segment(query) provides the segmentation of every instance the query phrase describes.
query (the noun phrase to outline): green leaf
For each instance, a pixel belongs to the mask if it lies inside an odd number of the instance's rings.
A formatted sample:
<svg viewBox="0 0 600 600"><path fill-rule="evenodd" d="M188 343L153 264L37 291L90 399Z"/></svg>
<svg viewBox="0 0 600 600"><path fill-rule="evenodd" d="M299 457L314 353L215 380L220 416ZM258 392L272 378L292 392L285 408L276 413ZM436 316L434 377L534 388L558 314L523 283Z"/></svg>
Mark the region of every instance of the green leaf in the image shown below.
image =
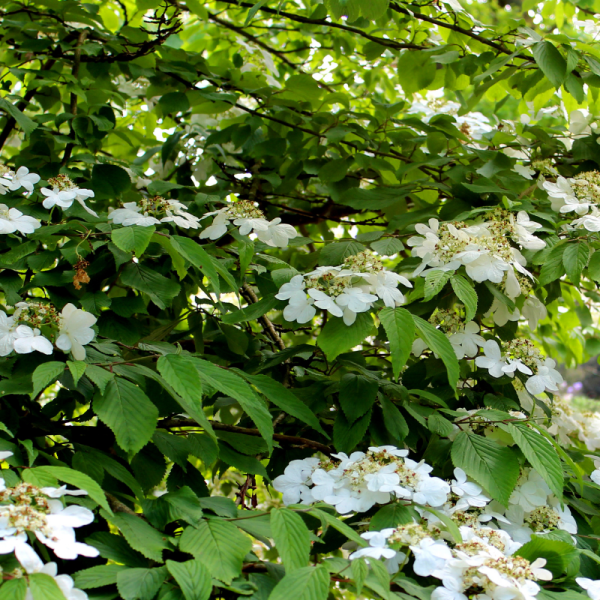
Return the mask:
<svg viewBox="0 0 600 600"><path fill-rule="evenodd" d="M554 577L558 577L565 572L571 559L578 554L578 550L572 545L567 542L545 538L534 534L531 538L531 541L522 546L515 554L524 558L532 562L538 558L544 558L547 562L544 568L548 569L553 573Z"/></svg>
<svg viewBox="0 0 600 600"><path fill-rule="evenodd" d="M584 242L572 244L567 245L562 256L563 262L566 272L572 283L579 285L581 273L582 271L587 265L590 252L590 248L588 244Z"/></svg>
<svg viewBox="0 0 600 600"><path fill-rule="evenodd" d="M174 247L177 250L190 262L201 271L211 284L215 293L220 296L220 286L218 272L209 254L198 244L194 240L190 238L179 236L172 236L171 240Z"/></svg>
<svg viewBox="0 0 600 600"><path fill-rule="evenodd" d="M199 499L189 486L182 486L179 490L168 493L161 497L166 502L171 505L172 511L177 519L182 519L194 526L199 525L203 516L202 508Z"/></svg>
<svg viewBox="0 0 600 600"><path fill-rule="evenodd" d="M244 557L251 549L252 543L249 537L242 533L232 523L218 519L212 519L203 522L196 528L190 526L185 529L180 539L180 549L191 554L205 565L212 576L228 584L240 574Z"/></svg>
<svg viewBox="0 0 600 600"><path fill-rule="evenodd" d="M367 412L372 406L377 396L378 388L377 382L353 373L346 373L340 381L339 398L340 405L348 421L352 423Z"/></svg>
<svg viewBox="0 0 600 600"><path fill-rule="evenodd" d="M42 573L34 573L28 576L29 582L29 587L33 600L66 600L65 596L59 587L54 578L49 575Z"/></svg>
<svg viewBox="0 0 600 600"><path fill-rule="evenodd" d="M370 409L364 416L360 418L354 423L350 423L342 411L338 411L333 429L333 440L335 448L341 452L350 453L364 438L370 423L372 412Z"/></svg>
<svg viewBox="0 0 600 600"><path fill-rule="evenodd" d="M502 428L510 434L525 456L534 469L542 476L550 488L558 498L562 498L564 481L562 465L559 457L550 443L536 431L531 429L523 424L516 423L510 424L501 425Z"/></svg>
<svg viewBox="0 0 600 600"><path fill-rule="evenodd" d="M253 7L249 9L244 25L245 26L247 26L252 20L260 8L262 6L268 1L266 0L259 0Z"/></svg>
<svg viewBox="0 0 600 600"><path fill-rule="evenodd" d="M106 387L110 381L114 379L115 375L109 371L103 368L96 365L92 365L88 364L86 370L86 375L99 389L101 394L104 394Z"/></svg>
<svg viewBox="0 0 600 600"><path fill-rule="evenodd" d="M25 600L28 587L26 579L20 578L16 579L5 580L0 589L0 600Z"/></svg>
<svg viewBox="0 0 600 600"><path fill-rule="evenodd" d="M600 281L600 252L594 252L589 262L588 267L588 272L590 277L595 281Z"/></svg>
<svg viewBox="0 0 600 600"><path fill-rule="evenodd" d="M93 407L99 418L114 431L118 444L127 452L136 453L147 444L150 440L155 429L159 413L157 408L140 388L127 380L117 377L109 382L103 395L95 397Z"/></svg>
<svg viewBox="0 0 600 600"><path fill-rule="evenodd" d="M434 81L436 74L436 64L432 61L430 53L424 53L418 50L414 51L408 50L400 54L397 64L397 70L400 83L404 92L407 96L419 91L427 87Z"/></svg>
<svg viewBox="0 0 600 600"><path fill-rule="evenodd" d="M265 375L249 375L241 371L236 371L243 377L258 389L260 393L264 394L270 402L274 404L283 411L307 424L320 433L329 439L329 435L323 430L319 421L315 414L289 389L274 379Z"/></svg>
<svg viewBox="0 0 600 600"><path fill-rule="evenodd" d="M200 378L213 388L237 400L242 408L254 422L270 449L272 449L273 426L271 416L262 400L255 394L245 381L230 371L221 368L207 361L195 358L190 360L190 365L196 368L200 374Z"/></svg>
<svg viewBox="0 0 600 600"><path fill-rule="evenodd" d="M81 589L91 589L101 587L108 585L116 584L118 572L128 570L128 566L113 564L92 567L75 573L73 577L74 578L75 586Z"/></svg>
<svg viewBox="0 0 600 600"><path fill-rule="evenodd" d="M567 65L565 60L555 46L550 41L543 41L537 43L531 48L536 62L539 66L544 74L552 84L556 88L560 87L567 75Z"/></svg>
<svg viewBox="0 0 600 600"><path fill-rule="evenodd" d="M451 285L456 295L465 306L466 314L465 321L470 321L474 318L477 311L478 298L474 288L463 276L454 274L451 279Z"/></svg>
<svg viewBox="0 0 600 600"><path fill-rule="evenodd" d="M513 451L488 438L462 431L458 434L453 443L451 451L451 458L455 466L462 469L488 492L492 498L507 506L509 498L516 484L520 471L519 461Z"/></svg>
<svg viewBox="0 0 600 600"><path fill-rule="evenodd" d="M414 518L414 511L406 506L398 502L393 502L378 510L373 516L369 524L369 531L379 531L386 528L395 528L400 525L413 522Z"/></svg>
<svg viewBox="0 0 600 600"><path fill-rule="evenodd" d="M428 271L425 276L424 297L425 302L429 301L441 291L449 280L453 272L434 269L434 270Z"/></svg>
<svg viewBox="0 0 600 600"><path fill-rule="evenodd" d="M167 575L167 570L164 566L157 568L133 568L122 571L117 574L117 586L119 593L124 600L152 600L159 590Z"/></svg>
<svg viewBox="0 0 600 600"><path fill-rule="evenodd" d="M190 366L189 359L175 354L169 354L158 359L157 368L165 380L175 391L181 398L180 403L189 416L197 421L213 439L217 439L210 423L203 410L202 403L202 384L198 370Z"/></svg>
<svg viewBox="0 0 600 600"><path fill-rule="evenodd" d="M372 20L378 19L383 16L386 12L389 4L389 0L372 0L368 2L363 2L360 4L361 10L362 15L366 18Z"/></svg>
<svg viewBox="0 0 600 600"><path fill-rule="evenodd" d="M368 545L367 541L361 537L357 532L340 519L326 511L313 507L307 512L310 514L320 519L324 527L326 525L332 527L341 533L350 540L356 543L360 547L364 547Z"/></svg>
<svg viewBox="0 0 600 600"><path fill-rule="evenodd" d="M123 192L127 190L131 187L131 179L127 171L123 168L116 165L97 163L92 167L92 183L96 189L101 189L105 195L119 196Z"/></svg>
<svg viewBox="0 0 600 600"><path fill-rule="evenodd" d="M414 336L415 323L411 315L406 309L398 307L394 308L386 307L380 311L379 317L389 341L394 378L398 378L410 355Z"/></svg>
<svg viewBox="0 0 600 600"><path fill-rule="evenodd" d="M459 529L456 523L447 515L443 512L432 508L428 506L421 507L436 516L444 524L449 532L456 543L461 543L463 540Z"/></svg>
<svg viewBox="0 0 600 600"><path fill-rule="evenodd" d="M156 430L153 434L152 439L154 443L163 455L164 455L170 460L185 469L189 452L189 445L187 441L184 437L179 436L159 430Z"/></svg>
<svg viewBox="0 0 600 600"><path fill-rule="evenodd" d="M96 481L84 473L67 467L57 466L40 466L28 470L29 474L34 474L41 477L53 477L76 488L86 491L91 499L93 500L105 510L110 513L111 511L105 495L103 491Z"/></svg>
<svg viewBox="0 0 600 600"><path fill-rule="evenodd" d="M112 231L111 236L113 243L120 249L125 252L130 252L134 251L138 258L143 254L151 240L155 230L155 226L145 227L133 225L119 228Z"/></svg>
<svg viewBox="0 0 600 600"><path fill-rule="evenodd" d="M121 274L121 281L123 285L128 286L147 294L154 303L161 309L165 309L180 292L180 285L155 271L141 264L132 262L127 265Z"/></svg>
<svg viewBox="0 0 600 600"><path fill-rule="evenodd" d="M362 591L365 580L369 572L369 566L364 557L360 557L351 561L351 568L352 578L356 587L356 591L359 596Z"/></svg>
<svg viewBox="0 0 600 600"><path fill-rule="evenodd" d="M416 326L419 331L421 336L431 350L437 354L442 360L446 366L449 383L451 387L455 388L460 374L458 360L455 352L447 337L428 322L415 315L412 315Z"/></svg>
<svg viewBox="0 0 600 600"><path fill-rule="evenodd" d="M185 93L183 92L170 92L161 96L158 102L164 112L168 114L171 113L186 112L190 107L190 103Z"/></svg>
<svg viewBox="0 0 600 600"><path fill-rule="evenodd" d="M166 565L169 571L180 587L183 593L185 600L208 600L211 594L212 589L211 576L207 569L201 561L196 559L180 563L175 561L167 560Z"/></svg>
<svg viewBox="0 0 600 600"><path fill-rule="evenodd" d="M372 250L378 254L382 256L391 256L400 252L404 249L404 245L399 239L391 237L386 237L386 238L373 242L370 245Z"/></svg>
<svg viewBox="0 0 600 600"><path fill-rule="evenodd" d="M318 175L321 181L331 183L341 181L346 175L350 163L345 159L335 159L324 164L319 171Z"/></svg>
<svg viewBox="0 0 600 600"><path fill-rule="evenodd" d="M433 412L429 418L428 416L427 423L428 427L432 432L437 434L441 437L448 437L452 433L454 429L451 422L441 416L441 414L437 412Z"/></svg>
<svg viewBox="0 0 600 600"><path fill-rule="evenodd" d="M162 550L171 548L167 536L156 530L139 516L126 513L116 513L107 519L116 526L121 532L131 547L150 559L158 562L162 562Z"/></svg>
<svg viewBox="0 0 600 600"><path fill-rule="evenodd" d="M394 403L385 396L380 396L380 403L383 413L385 426L389 433L400 442L409 435L409 430L408 425L404 417Z"/></svg>
<svg viewBox="0 0 600 600"><path fill-rule="evenodd" d="M365 250L365 246L353 240L348 241L331 243L324 246L319 255L319 265L324 266L336 266L343 263L344 259L357 254Z"/></svg>
<svg viewBox="0 0 600 600"><path fill-rule="evenodd" d="M323 566L316 567L305 567L285 575L281 581L277 584L269 596L269 600L304 600L326 600L328 596L330 579L327 569Z"/></svg>
<svg viewBox="0 0 600 600"><path fill-rule="evenodd" d="M255 303L251 304L244 308L224 315L221 321L227 324L235 324L249 321L256 320L270 311L280 302L274 297L265 297Z"/></svg>
<svg viewBox="0 0 600 600"><path fill-rule="evenodd" d="M55 382L62 374L65 368L65 363L56 361L52 361L41 364L37 367L33 373L32 379L33 383L33 391L31 395L33 397L37 396L51 384Z"/></svg>
<svg viewBox="0 0 600 600"><path fill-rule="evenodd" d="M545 261L540 272L539 281L540 285L544 286L559 278L566 273L565 272L562 258L566 248L566 244L561 244L552 248Z"/></svg>
<svg viewBox="0 0 600 600"><path fill-rule="evenodd" d="M175 249L171 238L155 233L151 238L151 242L158 244L164 248L171 258L174 267L180 280L184 279L187 274L187 270L185 267L185 261L180 252Z"/></svg>
<svg viewBox="0 0 600 600"><path fill-rule="evenodd" d="M122 536L107 532L96 532L85 539L85 542L98 549L102 557L110 561L131 567L146 567L149 561L140 553L132 549L127 542Z"/></svg>
<svg viewBox="0 0 600 600"><path fill-rule="evenodd" d="M334 318L330 317L319 335L317 339L317 344L324 352L328 360L332 361L341 354L351 349L365 340L372 332L374 328L373 320L370 313L360 313L356 315L356 320L351 326L347 326L344 322L342 318Z"/></svg>
<svg viewBox="0 0 600 600"><path fill-rule="evenodd" d="M301 517L296 513L286 508L271 510L270 522L274 541L287 573L299 569L308 565L310 551L311 547L310 538L310 533Z"/></svg>
<svg viewBox="0 0 600 600"><path fill-rule="evenodd" d="M73 361L67 360L67 367L68 367L76 387L81 377L85 372L87 365L84 361Z"/></svg>
<svg viewBox="0 0 600 600"><path fill-rule="evenodd" d="M0 98L0 108L8 113L18 124L26 135L29 136L38 126L38 124L23 113L19 108L3 98Z"/></svg>

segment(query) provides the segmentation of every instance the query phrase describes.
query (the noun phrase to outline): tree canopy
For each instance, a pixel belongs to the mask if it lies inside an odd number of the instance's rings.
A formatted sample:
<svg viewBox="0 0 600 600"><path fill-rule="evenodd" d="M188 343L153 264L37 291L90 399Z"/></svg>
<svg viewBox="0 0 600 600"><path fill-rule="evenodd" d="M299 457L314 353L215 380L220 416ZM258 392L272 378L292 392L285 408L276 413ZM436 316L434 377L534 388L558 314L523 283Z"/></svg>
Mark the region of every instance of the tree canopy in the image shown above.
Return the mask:
<svg viewBox="0 0 600 600"><path fill-rule="evenodd" d="M138 0L0 1L0 464L0 600L356 600L596 600L600 599L600 413L570 398L561 374L600 355L600 15L600 1L344 0Z"/></svg>

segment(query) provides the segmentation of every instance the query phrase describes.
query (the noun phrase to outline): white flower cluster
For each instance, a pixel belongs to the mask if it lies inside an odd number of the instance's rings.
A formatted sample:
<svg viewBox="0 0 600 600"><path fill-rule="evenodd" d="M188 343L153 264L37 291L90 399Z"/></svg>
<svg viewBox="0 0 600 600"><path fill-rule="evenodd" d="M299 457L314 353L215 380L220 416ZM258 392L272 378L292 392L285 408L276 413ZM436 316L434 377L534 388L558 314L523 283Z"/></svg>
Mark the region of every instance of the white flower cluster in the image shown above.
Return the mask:
<svg viewBox="0 0 600 600"><path fill-rule="evenodd" d="M297 236L297 232L293 226L282 223L279 217L269 221L265 217L264 213L252 202L247 200L240 200L216 211L206 213L201 219L214 216L212 224L203 230L200 235L200 239L207 239L215 240L225 235L231 222L238 228L240 235L248 235L252 233L262 242L272 247L286 248L289 241Z"/></svg>
<svg viewBox="0 0 600 600"><path fill-rule="evenodd" d="M60 175L49 179L48 183L52 186L51 189L47 188L43 188L39 191L45 196L43 203L44 208L49 209L58 206L63 209L67 209L71 207L76 200L87 212L95 217L99 216L85 204L86 199L93 198L95 194L92 190L79 188L76 184L75 185L67 175Z"/></svg>
<svg viewBox="0 0 600 600"><path fill-rule="evenodd" d="M40 176L34 173L30 173L28 168L23 166L18 168L16 172L13 171L3 166L0 166L0 195L5 195L10 191L17 191L22 188L28 193L32 193L34 189L34 185L40 181Z"/></svg>
<svg viewBox="0 0 600 600"><path fill-rule="evenodd" d="M332 267L328 266L320 267L305 275L297 275L281 287L275 298L289 302L283 313L285 320L292 322L307 323L315 316L317 308L328 311L332 316L341 317L346 325L352 325L358 313L369 311L377 300L382 300L387 307L401 306L406 299L398 287L399 282L408 287L413 286L405 277L384 268L380 258L370 252L366 251L345 259L342 266Z"/></svg>
<svg viewBox="0 0 600 600"><path fill-rule="evenodd" d="M502 343L502 347L494 340L487 340L483 345L484 356L476 357L475 362L478 367L486 369L492 377L498 378L506 375L513 378L517 371L528 377L524 387L533 395L537 395L547 391L558 392L558 383L562 383L563 379L559 372L555 369L556 363L552 358L543 358L535 346L527 339L521 338Z"/></svg>
<svg viewBox="0 0 600 600"><path fill-rule="evenodd" d="M462 469L454 469L455 478L451 483L451 492L446 503L437 509L437 514L443 513L457 524L462 540L458 542L452 537L444 522L426 509L416 508L422 519L391 528L361 534L370 545L353 553L349 558L383 559L390 573L394 573L408 560L410 552L414 560L412 568L416 575L440 579L442 584L431 593L434 600L465 600L474 596L496 600L511 598L529 600L537 595L540 589L536 580L552 580L552 574L544 569L545 559L539 559L532 563L514 554L522 545L530 541L533 533L545 533L558 529L574 534L578 529L568 507L560 508L560 502L553 496L543 479L533 469L525 468L506 508L488 498L477 484L469 481Z"/></svg>
<svg viewBox="0 0 600 600"><path fill-rule="evenodd" d="M394 499L408 500L421 505L434 507L441 506L446 502L450 489L449 484L441 479L428 475L432 470L431 466L422 461L418 463L408 458L408 451L391 446L370 447L367 453L355 452L348 456L343 453L331 455L338 461L324 460L313 458L292 461L286 468L283 475L278 476L273 482L274 489L283 493L284 504L292 504L300 502L304 504L323 501L334 506L341 515L353 512L365 512L377 504L385 504Z"/></svg>
<svg viewBox="0 0 600 600"><path fill-rule="evenodd" d="M158 196L151 198L145 198L141 200L139 204L132 202L124 203L122 208L113 210L109 209L108 219L113 221L114 224L126 226L134 226L149 227L161 223L166 223L171 222L184 229L198 229L200 219L187 211L187 207L182 203L176 200L170 200Z"/></svg>
<svg viewBox="0 0 600 600"><path fill-rule="evenodd" d="M473 358L478 354L479 350L485 343L485 339L480 335L480 328L478 324L473 321L463 323L458 306L453 310L440 309L434 312L428 321L436 326L446 334L455 352L458 359L469 358ZM428 347L427 343L421 338L417 338L412 345L412 353L416 356L420 356Z"/></svg>
<svg viewBox="0 0 600 600"><path fill-rule="evenodd" d="M511 538L518 543L523 544L531 540L532 534L546 533L557 529L573 534L577 534L577 524L570 511L569 507L565 505L561 508L559 499L554 496L546 483L536 470L529 468L524 468L513 492L510 497L508 509L504 510L499 504L496 508L503 511L504 520L498 519L500 527L510 534Z"/></svg>
<svg viewBox="0 0 600 600"><path fill-rule="evenodd" d="M518 249L510 244L511 240L521 248L536 250L544 248L546 243L532 234L542 225L531 221L526 211L520 211L517 215L498 209L488 215L488 221L471 225L461 222L439 224L438 219L429 219L429 225L417 224L414 229L422 236L412 236L407 242L413 249L413 255L420 257L423 261L414 274L419 275L433 270L452 271L464 267L467 274L473 281L480 283L486 281L501 285L505 294L512 299L530 291L532 275L525 269L526 260Z"/></svg>
<svg viewBox="0 0 600 600"><path fill-rule="evenodd" d="M26 354L36 351L48 355L53 354L53 343L41 333L42 328L55 333L55 346L66 353L71 352L75 360L85 360L86 352L84 346L93 340L95 333L92 327L97 321L95 316L68 303L59 315L53 306L41 303L18 302L13 313L9 317L5 312L0 310L0 356L8 356L13 350L18 354Z"/></svg>
<svg viewBox="0 0 600 600"><path fill-rule="evenodd" d="M564 446L577 445L576 440L582 443L586 451L595 452L600 451L600 413L594 412L588 410L580 411L565 399L556 396L550 408L552 415L551 425L548 429L549 433L556 435L560 444ZM600 470L600 461L595 467ZM600 476L597 476L599 485Z"/></svg>
<svg viewBox="0 0 600 600"><path fill-rule="evenodd" d="M61 498L67 495L76 496L88 495L84 490L69 490L64 486L39 488L28 483L23 482L12 488L6 488L4 479L0 478L0 554L14 553L26 574L43 573L52 577L55 581L67 600L87 600L88 594L74 587L73 579L67 575L57 575L57 567L55 562L44 564L30 544L28 533L35 535L38 541L53 550L57 557L71 560L80 556L95 557L99 555L98 549L83 543L77 542L74 529L91 523L94 519L93 513L88 509L75 504L66 506L62 502ZM0 452L0 462L13 455L13 452ZM23 577L23 571L17 568L10 577Z"/></svg>
<svg viewBox="0 0 600 600"><path fill-rule="evenodd" d="M572 178L557 177L555 182L544 181L542 187L548 194L552 209L565 216L573 212L578 218L573 219L570 223L564 225L564 229L568 231L583 229L594 233L600 231L600 171L587 171L579 174Z"/></svg>
<svg viewBox="0 0 600 600"><path fill-rule="evenodd" d="M350 558L386 558L386 565L391 572L397 571L400 563L407 560L407 554L400 549L410 551L414 557L413 570L418 576L438 578L443 584L432 591L432 600L466 600L473 597L495 600L505 600L509 598L528 600L535 597L540 590L537 580L552 580L552 573L545 569L546 560L540 558L532 563L521 557L512 555L521 546L513 542L505 532L482 526L463 526L459 528L463 541L455 544L440 537L441 532L428 529L417 523L398 526L398 528L366 533L362 537L369 540L370 546L354 553Z"/></svg>

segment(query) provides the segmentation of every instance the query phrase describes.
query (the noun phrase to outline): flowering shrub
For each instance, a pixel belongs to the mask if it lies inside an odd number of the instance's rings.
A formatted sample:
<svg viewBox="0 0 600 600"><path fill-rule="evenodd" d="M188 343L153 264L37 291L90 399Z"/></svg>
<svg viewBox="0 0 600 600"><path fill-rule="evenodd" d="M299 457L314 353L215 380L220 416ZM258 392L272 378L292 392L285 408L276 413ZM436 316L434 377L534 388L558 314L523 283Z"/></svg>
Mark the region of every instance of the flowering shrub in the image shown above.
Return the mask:
<svg viewBox="0 0 600 600"><path fill-rule="evenodd" d="M0 600L549 600L600 600L600 410L570 398L568 370L598 356L600 285L600 53L596 2L419 2L123 0L94 1L43 0L1 3L0 208Z"/></svg>

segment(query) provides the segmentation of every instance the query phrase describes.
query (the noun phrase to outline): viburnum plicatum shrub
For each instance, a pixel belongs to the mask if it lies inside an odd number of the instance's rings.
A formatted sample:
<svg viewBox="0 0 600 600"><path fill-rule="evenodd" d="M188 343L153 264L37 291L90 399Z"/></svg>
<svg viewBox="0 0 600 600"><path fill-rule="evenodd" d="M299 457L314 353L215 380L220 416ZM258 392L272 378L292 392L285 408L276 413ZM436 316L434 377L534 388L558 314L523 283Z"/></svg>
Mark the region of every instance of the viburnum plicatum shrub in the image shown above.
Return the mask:
<svg viewBox="0 0 600 600"><path fill-rule="evenodd" d="M569 370L600 355L600 4L599 0L502 3L461 0L426 2L314 0L300 1L24 0L0 5L0 600L534 600L600 600L600 413L593 402L573 398L562 378Z"/></svg>

